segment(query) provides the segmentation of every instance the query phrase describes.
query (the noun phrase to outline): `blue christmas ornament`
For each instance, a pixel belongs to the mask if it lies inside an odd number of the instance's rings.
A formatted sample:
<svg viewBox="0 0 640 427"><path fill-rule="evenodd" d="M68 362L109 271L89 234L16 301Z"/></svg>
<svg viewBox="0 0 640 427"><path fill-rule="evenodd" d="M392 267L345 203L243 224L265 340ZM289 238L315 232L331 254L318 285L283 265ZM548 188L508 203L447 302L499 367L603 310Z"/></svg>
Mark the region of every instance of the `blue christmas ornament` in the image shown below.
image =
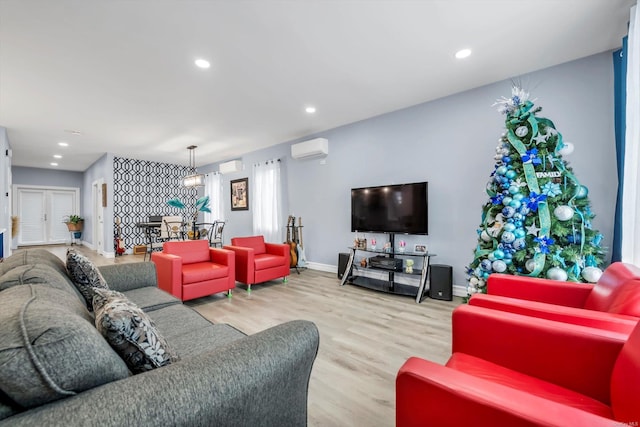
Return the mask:
<svg viewBox="0 0 640 427"><path fill-rule="evenodd" d="M519 213L524 216L525 216L530 213L530 209L524 203L519 209Z"/></svg>
<svg viewBox="0 0 640 427"><path fill-rule="evenodd" d="M499 175L505 175L507 171L508 170L506 166L500 166L496 169L496 173Z"/></svg>
<svg viewBox="0 0 640 427"><path fill-rule="evenodd" d="M526 235L526 231L522 228L517 228L514 232L514 234L518 240L519 239L524 238Z"/></svg>
<svg viewBox="0 0 640 427"><path fill-rule="evenodd" d="M511 162L511 158L508 156L503 156L502 161L505 163L509 163Z"/></svg>
<svg viewBox="0 0 640 427"><path fill-rule="evenodd" d="M503 230L507 232L513 232L516 228L516 226L515 225L511 223L508 223L504 225Z"/></svg>
<svg viewBox="0 0 640 427"><path fill-rule="evenodd" d="M493 250L493 254L496 259L503 259L504 257L504 252L502 250L498 249L497 248L494 252Z"/></svg>
<svg viewBox="0 0 640 427"><path fill-rule="evenodd" d="M514 207L512 208L517 209L523 204L520 201L513 199L509 204L509 206Z"/></svg>
<svg viewBox="0 0 640 427"><path fill-rule="evenodd" d="M520 250L524 248L525 248L526 243L524 238L517 238L512 244L514 249L516 250Z"/></svg>
<svg viewBox="0 0 640 427"><path fill-rule="evenodd" d="M580 234L575 234L567 236L567 240L569 243L576 244L580 244L582 240L582 239Z"/></svg>
<svg viewBox="0 0 640 427"><path fill-rule="evenodd" d="M504 197L503 194L499 193L495 194L497 195L491 197L492 204L497 205L502 203Z"/></svg>
<svg viewBox="0 0 640 427"><path fill-rule="evenodd" d="M575 196L578 199L582 199L588 196L588 188L582 185L577 188Z"/></svg>
<svg viewBox="0 0 640 427"><path fill-rule="evenodd" d="M515 213L515 209L514 208L510 206L506 206L506 207L502 209L502 215L508 218L512 217ZM503 202L504 204L504 201Z"/></svg>
<svg viewBox="0 0 640 427"><path fill-rule="evenodd" d="M508 206L509 206L511 202L513 199L511 197L507 196L505 197L504 197L502 201L503 205Z"/></svg>
<svg viewBox="0 0 640 427"><path fill-rule="evenodd" d="M481 268L486 271L491 271L492 269L492 263L490 260L486 259L481 262Z"/></svg>
<svg viewBox="0 0 640 427"><path fill-rule="evenodd" d="M513 242L515 240L515 236L514 233L506 231L502 234L501 238L502 242L509 243Z"/></svg>
<svg viewBox="0 0 640 427"><path fill-rule="evenodd" d="M517 174L513 169L512 171L511 169L507 171L505 175L507 178L512 179L516 177L517 175Z"/></svg>
<svg viewBox="0 0 640 427"><path fill-rule="evenodd" d="M487 257L490 261L494 261L496 259L493 253L494 252L490 252L487 256Z"/></svg>
<svg viewBox="0 0 640 427"><path fill-rule="evenodd" d="M520 188L518 186L514 185L510 185L509 189L509 193L513 195L515 195L519 193L520 192Z"/></svg>

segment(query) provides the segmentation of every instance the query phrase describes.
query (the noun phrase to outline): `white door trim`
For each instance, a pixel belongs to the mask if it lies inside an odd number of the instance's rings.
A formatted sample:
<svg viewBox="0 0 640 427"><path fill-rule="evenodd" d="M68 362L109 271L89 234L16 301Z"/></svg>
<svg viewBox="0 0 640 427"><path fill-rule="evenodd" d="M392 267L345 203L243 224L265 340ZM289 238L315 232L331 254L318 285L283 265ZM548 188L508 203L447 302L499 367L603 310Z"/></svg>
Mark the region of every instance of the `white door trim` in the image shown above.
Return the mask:
<svg viewBox="0 0 640 427"><path fill-rule="evenodd" d="M94 248L99 255L105 255L104 228L104 215L105 207L102 206L102 185L105 179L101 178L92 182L92 205L93 215L92 240Z"/></svg>

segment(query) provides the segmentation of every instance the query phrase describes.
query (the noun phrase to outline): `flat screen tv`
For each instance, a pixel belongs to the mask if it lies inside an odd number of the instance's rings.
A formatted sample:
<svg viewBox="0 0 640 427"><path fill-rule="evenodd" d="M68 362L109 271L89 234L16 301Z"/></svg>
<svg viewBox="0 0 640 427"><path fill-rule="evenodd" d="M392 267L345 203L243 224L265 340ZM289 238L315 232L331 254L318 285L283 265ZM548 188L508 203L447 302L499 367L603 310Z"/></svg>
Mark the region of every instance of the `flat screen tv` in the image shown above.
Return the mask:
<svg viewBox="0 0 640 427"><path fill-rule="evenodd" d="M370 232L416 234L428 235L428 182L415 183L361 188L355 188L351 190L351 228L353 232Z"/></svg>

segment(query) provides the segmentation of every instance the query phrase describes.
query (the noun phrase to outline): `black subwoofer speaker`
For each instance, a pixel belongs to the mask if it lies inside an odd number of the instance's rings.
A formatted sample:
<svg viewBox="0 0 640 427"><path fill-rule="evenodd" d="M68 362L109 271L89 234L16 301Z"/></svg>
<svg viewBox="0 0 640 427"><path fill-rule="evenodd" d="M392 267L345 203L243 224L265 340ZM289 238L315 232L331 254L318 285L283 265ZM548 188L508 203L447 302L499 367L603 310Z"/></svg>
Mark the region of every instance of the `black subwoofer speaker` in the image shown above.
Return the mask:
<svg viewBox="0 0 640 427"><path fill-rule="evenodd" d="M349 258L349 254L347 253L339 253L337 278L342 279L346 269Z"/></svg>
<svg viewBox="0 0 640 427"><path fill-rule="evenodd" d="M448 265L436 264L430 264L430 280L429 297L433 299L444 300L451 301L453 296L452 289L452 267Z"/></svg>

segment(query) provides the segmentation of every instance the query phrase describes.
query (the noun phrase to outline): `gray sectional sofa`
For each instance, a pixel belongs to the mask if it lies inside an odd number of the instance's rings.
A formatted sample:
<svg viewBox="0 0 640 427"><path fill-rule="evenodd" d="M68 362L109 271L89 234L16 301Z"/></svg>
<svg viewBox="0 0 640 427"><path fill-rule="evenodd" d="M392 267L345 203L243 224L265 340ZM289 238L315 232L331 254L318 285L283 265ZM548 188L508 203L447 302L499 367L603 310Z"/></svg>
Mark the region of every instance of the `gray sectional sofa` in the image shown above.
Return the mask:
<svg viewBox="0 0 640 427"><path fill-rule="evenodd" d="M301 320L284 323L248 337L230 325L212 323L174 297L157 288L155 266L150 262L110 265L99 268L110 289L120 291L150 317L181 360L146 372L133 375L118 355L95 328L93 314L87 310L84 299L70 280L63 262L50 252L41 249L19 250L0 264L0 426L298 426L307 424L307 396L310 373L319 345L318 331L313 323Z"/></svg>

